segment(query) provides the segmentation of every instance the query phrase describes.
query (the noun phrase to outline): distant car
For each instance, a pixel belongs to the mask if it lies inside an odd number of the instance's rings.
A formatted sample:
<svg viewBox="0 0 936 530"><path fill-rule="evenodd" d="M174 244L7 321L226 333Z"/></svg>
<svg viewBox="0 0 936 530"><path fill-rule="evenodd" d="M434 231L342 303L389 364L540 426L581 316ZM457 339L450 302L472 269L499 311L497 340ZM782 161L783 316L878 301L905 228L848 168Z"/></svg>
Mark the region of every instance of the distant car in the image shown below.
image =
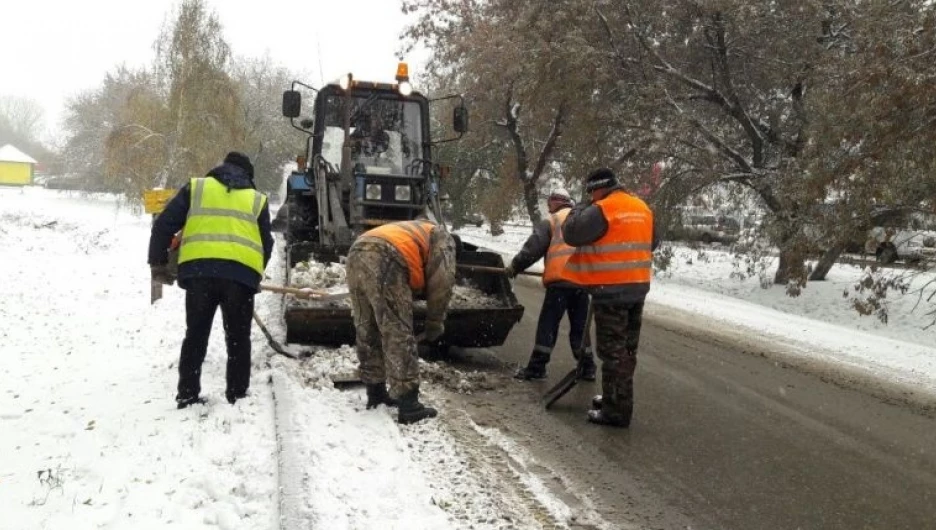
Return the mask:
<svg viewBox="0 0 936 530"><path fill-rule="evenodd" d="M889 264L899 259L911 263L936 259L936 231L901 229L890 227L875 227L869 231L865 249L866 253L873 254L880 263Z"/></svg>
<svg viewBox="0 0 936 530"><path fill-rule="evenodd" d="M473 225L477 227L481 227L484 223L485 219L482 215L474 213L468 213L463 217L464 224L469 224Z"/></svg>
<svg viewBox="0 0 936 530"><path fill-rule="evenodd" d="M739 221L732 217L724 215L685 215L680 231L683 239L690 241L700 241L707 244L712 243L732 244L738 241L741 227Z"/></svg>

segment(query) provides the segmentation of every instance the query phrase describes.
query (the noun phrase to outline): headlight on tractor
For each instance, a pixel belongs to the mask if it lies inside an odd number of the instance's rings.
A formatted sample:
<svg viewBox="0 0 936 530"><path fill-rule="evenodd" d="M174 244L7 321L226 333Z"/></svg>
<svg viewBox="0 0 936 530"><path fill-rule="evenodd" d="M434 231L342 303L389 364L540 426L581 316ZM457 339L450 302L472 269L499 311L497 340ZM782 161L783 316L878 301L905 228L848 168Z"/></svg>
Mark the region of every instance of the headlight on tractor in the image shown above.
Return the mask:
<svg viewBox="0 0 936 530"><path fill-rule="evenodd" d="M395 200L401 202L407 202L411 201L411 190L410 186L406 185L395 185L394 196Z"/></svg>
<svg viewBox="0 0 936 530"><path fill-rule="evenodd" d="M381 185L377 184L367 184L365 191L365 200L380 200L382 195Z"/></svg>

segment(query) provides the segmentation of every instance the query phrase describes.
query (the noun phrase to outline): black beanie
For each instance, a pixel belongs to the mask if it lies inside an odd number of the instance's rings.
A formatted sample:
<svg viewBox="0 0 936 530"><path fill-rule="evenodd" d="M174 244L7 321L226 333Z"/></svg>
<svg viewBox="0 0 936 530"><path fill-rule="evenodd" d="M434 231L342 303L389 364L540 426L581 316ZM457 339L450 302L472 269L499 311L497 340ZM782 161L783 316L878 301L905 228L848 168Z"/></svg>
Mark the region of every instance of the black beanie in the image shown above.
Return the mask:
<svg viewBox="0 0 936 530"><path fill-rule="evenodd" d="M598 189L614 187L618 185L618 181L614 172L608 168L600 168L591 172L586 179L585 188L585 192L591 192Z"/></svg>
<svg viewBox="0 0 936 530"><path fill-rule="evenodd" d="M233 165L241 168L246 171L249 178L253 181L254 175L254 168L249 158L244 154L234 151L236 152L229 152L224 159L223 163Z"/></svg>

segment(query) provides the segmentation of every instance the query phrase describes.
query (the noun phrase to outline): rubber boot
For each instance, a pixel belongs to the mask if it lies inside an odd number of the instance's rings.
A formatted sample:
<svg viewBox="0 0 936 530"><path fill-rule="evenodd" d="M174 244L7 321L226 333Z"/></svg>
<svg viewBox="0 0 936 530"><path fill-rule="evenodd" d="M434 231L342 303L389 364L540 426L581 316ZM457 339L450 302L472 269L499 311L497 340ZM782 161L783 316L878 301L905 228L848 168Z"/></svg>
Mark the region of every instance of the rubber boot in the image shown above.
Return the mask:
<svg viewBox="0 0 936 530"><path fill-rule="evenodd" d="M373 409L383 404L389 407L396 407L398 404L397 400L393 399L390 397L385 383L378 383L374 384L367 384L366 387L367 398L366 409Z"/></svg>
<svg viewBox="0 0 936 530"><path fill-rule="evenodd" d="M550 359L550 354L542 352L534 351L529 360L527 366L518 370L514 377L521 380L546 379L546 366Z"/></svg>
<svg viewBox="0 0 936 530"><path fill-rule="evenodd" d="M582 370L581 379L587 381L595 381L597 368L593 354L589 351L584 352L579 351L573 353L576 360L582 363ZM584 360L581 360L583 354L585 356Z"/></svg>
<svg viewBox="0 0 936 530"><path fill-rule="evenodd" d="M419 392L419 388L417 387L399 397L399 401L398 424L411 424L419 421L423 419L436 417L438 413L436 409L424 405L418 400Z"/></svg>

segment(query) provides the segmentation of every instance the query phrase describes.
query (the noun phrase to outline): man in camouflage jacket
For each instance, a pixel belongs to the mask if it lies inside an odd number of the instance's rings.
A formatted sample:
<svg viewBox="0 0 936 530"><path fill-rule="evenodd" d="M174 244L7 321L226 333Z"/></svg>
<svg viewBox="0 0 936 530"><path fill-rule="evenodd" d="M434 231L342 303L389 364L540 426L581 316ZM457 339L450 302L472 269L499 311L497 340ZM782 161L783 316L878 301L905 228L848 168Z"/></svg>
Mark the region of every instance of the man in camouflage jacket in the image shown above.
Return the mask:
<svg viewBox="0 0 936 530"><path fill-rule="evenodd" d="M412 220L385 224L362 234L354 243L349 252L346 267L356 333L356 347L360 365L360 375L367 388L367 409L382 405L399 406L398 423L405 424L437 416L437 411L419 402L419 371L416 339L413 332L413 295L425 295L427 307L423 340L431 342L442 336L447 309L455 282L455 241L445 229L427 220Z"/></svg>

